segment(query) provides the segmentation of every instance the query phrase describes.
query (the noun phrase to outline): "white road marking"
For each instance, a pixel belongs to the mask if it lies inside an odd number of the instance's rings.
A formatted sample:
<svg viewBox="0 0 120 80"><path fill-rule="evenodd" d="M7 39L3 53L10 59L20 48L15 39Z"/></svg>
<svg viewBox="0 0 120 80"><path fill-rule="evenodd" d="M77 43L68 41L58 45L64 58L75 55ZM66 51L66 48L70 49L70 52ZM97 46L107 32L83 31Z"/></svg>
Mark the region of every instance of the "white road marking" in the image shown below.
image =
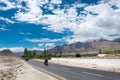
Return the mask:
<svg viewBox="0 0 120 80"><path fill-rule="evenodd" d="M92 75L94 76L105 77L102 75L94 73L86 72L83 71L82 73Z"/></svg>

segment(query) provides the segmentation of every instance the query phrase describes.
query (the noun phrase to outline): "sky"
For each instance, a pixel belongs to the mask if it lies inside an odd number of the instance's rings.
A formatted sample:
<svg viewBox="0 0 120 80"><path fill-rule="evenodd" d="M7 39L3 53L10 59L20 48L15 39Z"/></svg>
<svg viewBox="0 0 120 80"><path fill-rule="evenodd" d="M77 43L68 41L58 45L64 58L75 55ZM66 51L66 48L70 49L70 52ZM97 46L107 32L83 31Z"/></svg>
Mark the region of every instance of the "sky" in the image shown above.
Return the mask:
<svg viewBox="0 0 120 80"><path fill-rule="evenodd" d="M96 40L102 38L110 40L120 37L120 0L0 0L0 50L6 49L10 49L14 52L21 52L23 51L25 47L32 50L36 49L37 50L43 50L47 45L47 48L51 48L57 45L69 44L80 41L80 42L84 42L90 40Z"/></svg>

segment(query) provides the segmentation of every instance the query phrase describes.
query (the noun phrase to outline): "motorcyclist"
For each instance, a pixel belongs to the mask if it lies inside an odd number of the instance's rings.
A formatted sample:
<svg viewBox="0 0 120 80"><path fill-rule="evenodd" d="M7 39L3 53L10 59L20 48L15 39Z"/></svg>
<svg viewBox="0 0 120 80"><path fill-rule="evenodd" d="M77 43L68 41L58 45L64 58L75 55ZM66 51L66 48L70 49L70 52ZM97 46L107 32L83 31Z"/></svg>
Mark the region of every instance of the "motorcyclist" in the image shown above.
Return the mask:
<svg viewBox="0 0 120 80"><path fill-rule="evenodd" d="M48 61L47 57L44 61L44 63L47 67L48 65Z"/></svg>

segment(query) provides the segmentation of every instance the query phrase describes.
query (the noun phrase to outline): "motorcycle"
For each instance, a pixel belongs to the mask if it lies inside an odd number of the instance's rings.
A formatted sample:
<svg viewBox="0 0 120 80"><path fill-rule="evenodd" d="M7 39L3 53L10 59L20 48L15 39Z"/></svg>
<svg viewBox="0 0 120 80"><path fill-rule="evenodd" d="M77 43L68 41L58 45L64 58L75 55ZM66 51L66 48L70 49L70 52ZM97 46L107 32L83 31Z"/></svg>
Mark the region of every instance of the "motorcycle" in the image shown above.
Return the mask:
<svg viewBox="0 0 120 80"><path fill-rule="evenodd" d="M44 65L48 66L48 59L46 59L45 58Z"/></svg>

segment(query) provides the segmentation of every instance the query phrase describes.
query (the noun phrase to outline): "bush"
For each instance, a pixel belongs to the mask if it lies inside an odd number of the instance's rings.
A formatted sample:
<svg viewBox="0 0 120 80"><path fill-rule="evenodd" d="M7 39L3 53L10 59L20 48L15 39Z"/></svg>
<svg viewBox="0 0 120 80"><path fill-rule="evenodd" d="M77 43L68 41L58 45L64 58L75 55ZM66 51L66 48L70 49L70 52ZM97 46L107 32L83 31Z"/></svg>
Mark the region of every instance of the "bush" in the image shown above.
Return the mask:
<svg viewBox="0 0 120 80"><path fill-rule="evenodd" d="M102 51L102 54L110 54L110 51L106 50Z"/></svg>
<svg viewBox="0 0 120 80"><path fill-rule="evenodd" d="M26 58L27 56L26 55L22 55L22 58Z"/></svg>
<svg viewBox="0 0 120 80"><path fill-rule="evenodd" d="M111 54L111 51L106 50L102 50L100 48L98 53L101 54Z"/></svg>
<svg viewBox="0 0 120 80"><path fill-rule="evenodd" d="M68 55L67 54L63 54L62 57L68 57Z"/></svg>
<svg viewBox="0 0 120 80"><path fill-rule="evenodd" d="M53 54L48 54L47 56L49 60L51 59L52 55Z"/></svg>
<svg viewBox="0 0 120 80"><path fill-rule="evenodd" d="M57 57L56 53L54 54L50 55L53 57Z"/></svg>
<svg viewBox="0 0 120 80"><path fill-rule="evenodd" d="M40 59L44 59L44 55L41 53L38 54L37 53L35 57Z"/></svg>
<svg viewBox="0 0 120 80"><path fill-rule="evenodd" d="M102 50L100 48L98 53L101 54L102 54Z"/></svg>
<svg viewBox="0 0 120 80"><path fill-rule="evenodd" d="M81 54L77 52L76 55L76 57L81 57Z"/></svg>
<svg viewBox="0 0 120 80"><path fill-rule="evenodd" d="M119 54L120 54L120 49L116 50L113 51Z"/></svg>

